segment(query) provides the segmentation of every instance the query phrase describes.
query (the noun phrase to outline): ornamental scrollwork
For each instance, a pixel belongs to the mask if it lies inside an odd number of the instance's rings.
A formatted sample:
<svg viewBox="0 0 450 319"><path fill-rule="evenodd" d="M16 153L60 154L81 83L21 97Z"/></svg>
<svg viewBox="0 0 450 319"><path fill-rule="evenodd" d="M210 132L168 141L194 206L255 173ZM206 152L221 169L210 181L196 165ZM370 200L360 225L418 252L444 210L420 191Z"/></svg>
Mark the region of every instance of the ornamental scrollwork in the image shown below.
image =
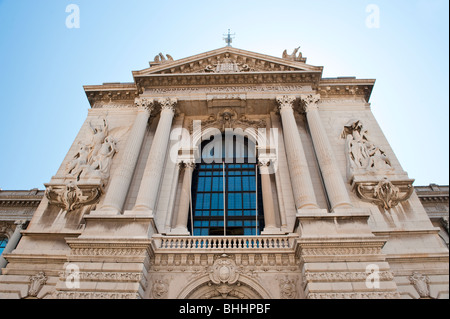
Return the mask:
<svg viewBox="0 0 450 319"><path fill-rule="evenodd" d="M386 177L378 182L368 182L358 183L355 188L355 191L358 197L365 201L370 202L386 210L390 210L392 208L396 206L401 202L408 200L412 194L414 189L411 184L401 185L402 189L396 186Z"/></svg>

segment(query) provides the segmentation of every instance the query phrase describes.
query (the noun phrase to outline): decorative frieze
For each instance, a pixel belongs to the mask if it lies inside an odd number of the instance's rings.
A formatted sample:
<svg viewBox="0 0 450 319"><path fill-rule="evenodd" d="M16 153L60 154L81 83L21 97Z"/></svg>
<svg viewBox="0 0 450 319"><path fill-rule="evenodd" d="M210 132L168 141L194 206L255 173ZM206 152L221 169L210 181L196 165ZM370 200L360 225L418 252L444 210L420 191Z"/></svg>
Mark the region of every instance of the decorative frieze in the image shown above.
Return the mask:
<svg viewBox="0 0 450 319"><path fill-rule="evenodd" d="M305 282L345 282L366 281L368 274L365 272L343 272L339 271L319 272L312 272L308 271L303 274ZM378 271L377 275L380 281L390 281L394 279L394 274L390 271Z"/></svg>
<svg viewBox="0 0 450 319"><path fill-rule="evenodd" d="M397 292L355 292L341 293L337 292L335 293L309 293L307 297L309 299L399 299L401 295Z"/></svg>
<svg viewBox="0 0 450 319"><path fill-rule="evenodd" d="M55 299L140 299L140 295L138 293L130 292L105 292L83 291L57 291L53 294Z"/></svg>
<svg viewBox="0 0 450 319"><path fill-rule="evenodd" d="M130 282L137 282L142 281L143 277L142 273L128 272L97 272L93 271L87 272L83 271L77 273L77 278L81 281L111 281L115 282L118 281L123 282L121 281ZM60 272L59 277L61 281L66 281L69 274L66 272Z"/></svg>

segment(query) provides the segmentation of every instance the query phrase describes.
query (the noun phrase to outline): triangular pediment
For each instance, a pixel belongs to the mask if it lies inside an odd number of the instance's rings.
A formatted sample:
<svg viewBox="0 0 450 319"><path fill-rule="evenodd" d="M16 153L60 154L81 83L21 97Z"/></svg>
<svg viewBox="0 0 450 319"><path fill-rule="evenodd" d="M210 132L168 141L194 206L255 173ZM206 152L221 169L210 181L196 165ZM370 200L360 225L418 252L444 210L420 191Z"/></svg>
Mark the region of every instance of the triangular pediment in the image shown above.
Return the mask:
<svg viewBox="0 0 450 319"><path fill-rule="evenodd" d="M301 57L301 53L296 57L296 50L292 55L288 55L285 50L283 53L284 58L280 58L229 47L219 49L196 55L178 60L174 60L170 55L166 55L160 54L156 56L154 61L150 62L150 68L139 71L133 71L135 77L169 74L177 74L226 73L259 72L285 72L292 71L315 72L322 72L322 67L311 66L305 63L306 59Z"/></svg>

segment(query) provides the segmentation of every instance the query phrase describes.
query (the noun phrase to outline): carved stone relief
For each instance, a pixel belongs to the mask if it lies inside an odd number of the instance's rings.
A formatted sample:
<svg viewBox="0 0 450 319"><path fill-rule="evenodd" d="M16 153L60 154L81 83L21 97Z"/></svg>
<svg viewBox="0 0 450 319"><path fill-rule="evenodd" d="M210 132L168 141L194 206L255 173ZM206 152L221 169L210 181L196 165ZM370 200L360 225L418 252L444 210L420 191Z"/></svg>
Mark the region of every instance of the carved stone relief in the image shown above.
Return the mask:
<svg viewBox="0 0 450 319"><path fill-rule="evenodd" d="M44 272L41 271L41 272L29 277L29 282L30 280L28 292L28 297L37 297L38 294L47 281L48 277L46 276Z"/></svg>
<svg viewBox="0 0 450 319"><path fill-rule="evenodd" d="M90 204L94 204L102 194L105 187L110 176L110 170L113 158L117 151L117 139L121 137L127 129L121 128L110 130L105 117L99 123L94 124L90 120L89 127L92 133L91 137L84 141L80 141L78 150L71 160L67 164L65 168L65 174L63 182L54 182L45 184L46 187L45 194L51 205L55 205L69 212ZM134 103L139 107L151 108L152 103L147 103L144 105L139 105Z"/></svg>
<svg viewBox="0 0 450 319"><path fill-rule="evenodd" d="M151 292L154 299L163 299L167 298L168 291L169 285L169 280L166 278L158 278L153 281L152 288Z"/></svg>
<svg viewBox="0 0 450 319"><path fill-rule="evenodd" d="M362 200L370 202L387 210L391 209L397 205L401 202L406 201L412 195L413 191L412 185L408 184L404 186L402 192L399 187L395 186L386 176L382 180L377 183L358 183L355 188L355 192Z"/></svg>
<svg viewBox="0 0 450 319"><path fill-rule="evenodd" d="M297 278L290 278L286 274L286 276L279 278L280 294L281 299L295 299L297 296L297 288L296 281L297 283Z"/></svg>
<svg viewBox="0 0 450 319"><path fill-rule="evenodd" d="M251 127L255 129L262 128L266 127L266 119L249 119L244 113L239 116L237 112L230 108L226 108L220 111L219 111L217 115L211 113L206 120L201 120L202 130L206 128L212 127L217 128L224 133L225 129L244 128ZM192 120L189 127L191 134L194 130L194 120Z"/></svg>
<svg viewBox="0 0 450 319"><path fill-rule="evenodd" d="M373 203L383 209L388 210L396 206L401 202L408 200L413 192L412 184L413 180L405 179L391 178L395 172L390 160L384 151L380 149L377 145L370 140L368 131L364 127L362 121L358 120L351 120L344 128L340 137L346 140L345 148L347 156L347 177L358 197L365 201Z"/></svg>
<svg viewBox="0 0 450 319"><path fill-rule="evenodd" d="M368 131L363 126L362 122L359 120L351 120L346 126L345 124L341 137L346 140L346 151L348 162L348 166L351 174L366 173L369 171L374 172L378 174L382 174L393 169L391 162L383 150L370 141Z"/></svg>
<svg viewBox="0 0 450 319"><path fill-rule="evenodd" d="M102 186L80 186L74 181L69 181L66 185L58 186L47 186L45 193L46 196L49 201L49 204L55 205L59 207L68 212L75 210L82 207L86 205L94 204L98 200L102 193Z"/></svg>
<svg viewBox="0 0 450 319"><path fill-rule="evenodd" d="M429 298L430 296L429 284L429 280L428 276L420 274L421 273L415 272L414 272L412 276L409 277L410 282L411 282L421 298Z"/></svg>

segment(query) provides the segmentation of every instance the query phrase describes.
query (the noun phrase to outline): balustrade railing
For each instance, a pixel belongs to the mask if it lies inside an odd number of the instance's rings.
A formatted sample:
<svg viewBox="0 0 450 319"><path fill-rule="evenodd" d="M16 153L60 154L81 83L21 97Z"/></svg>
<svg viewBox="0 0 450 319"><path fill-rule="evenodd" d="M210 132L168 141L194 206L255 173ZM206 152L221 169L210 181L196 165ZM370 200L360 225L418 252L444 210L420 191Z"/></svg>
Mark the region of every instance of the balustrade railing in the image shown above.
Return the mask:
<svg viewBox="0 0 450 319"><path fill-rule="evenodd" d="M293 246L293 242L296 236L171 236L155 235L153 238L157 249L209 249L213 250L218 249L291 249Z"/></svg>

